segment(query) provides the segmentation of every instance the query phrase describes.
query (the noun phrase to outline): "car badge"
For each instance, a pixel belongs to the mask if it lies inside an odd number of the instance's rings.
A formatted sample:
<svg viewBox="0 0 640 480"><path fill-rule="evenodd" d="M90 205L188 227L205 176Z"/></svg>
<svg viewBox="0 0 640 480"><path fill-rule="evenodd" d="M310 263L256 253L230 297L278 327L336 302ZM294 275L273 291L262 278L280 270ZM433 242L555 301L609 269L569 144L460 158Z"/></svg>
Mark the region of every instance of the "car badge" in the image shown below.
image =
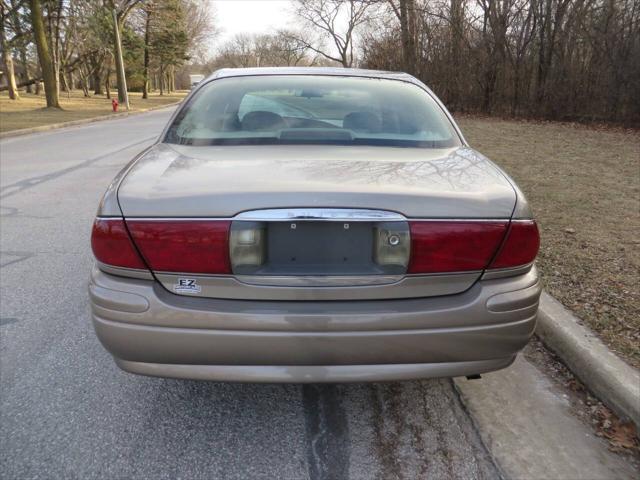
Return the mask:
<svg viewBox="0 0 640 480"><path fill-rule="evenodd" d="M201 293L201 286L198 285L196 279L186 278L179 278L178 283L173 286L174 291L177 293L197 294Z"/></svg>

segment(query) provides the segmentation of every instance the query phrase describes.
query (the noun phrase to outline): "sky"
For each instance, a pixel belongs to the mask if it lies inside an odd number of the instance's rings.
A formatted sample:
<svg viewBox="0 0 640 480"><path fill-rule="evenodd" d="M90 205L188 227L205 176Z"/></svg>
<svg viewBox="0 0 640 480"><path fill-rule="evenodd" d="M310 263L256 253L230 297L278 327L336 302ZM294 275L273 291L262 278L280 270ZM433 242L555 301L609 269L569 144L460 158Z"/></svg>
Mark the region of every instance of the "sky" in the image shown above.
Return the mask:
<svg viewBox="0 0 640 480"><path fill-rule="evenodd" d="M264 33L287 27L292 21L292 12L293 4L291 0L211 0L213 7L216 25L221 29L221 33L215 42L218 46L239 33Z"/></svg>

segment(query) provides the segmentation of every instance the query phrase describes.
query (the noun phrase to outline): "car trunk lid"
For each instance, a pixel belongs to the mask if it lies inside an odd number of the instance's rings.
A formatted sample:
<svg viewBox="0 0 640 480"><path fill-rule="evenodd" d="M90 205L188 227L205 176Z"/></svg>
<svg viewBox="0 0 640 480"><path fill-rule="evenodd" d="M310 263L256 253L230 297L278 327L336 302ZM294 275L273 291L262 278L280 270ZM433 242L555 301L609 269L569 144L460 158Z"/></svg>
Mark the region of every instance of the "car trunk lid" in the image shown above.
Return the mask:
<svg viewBox="0 0 640 480"><path fill-rule="evenodd" d="M513 210L516 196L513 188L505 176L486 158L468 148L438 149L349 146L221 146L199 147L157 144L135 163L124 179L118 191L118 199L126 217L230 217L247 210L292 207L342 207L386 210L400 212L408 218L509 218Z"/></svg>
<svg viewBox="0 0 640 480"><path fill-rule="evenodd" d="M185 231L199 222L223 222L230 232L222 249L230 253L229 271L217 272L157 268L146 258L156 277L167 289L179 294L223 298L293 300L341 300L420 297L458 293L469 288L481 275L483 267L426 275L408 274L408 252L403 261L382 265L376 257L380 237L388 248L391 236L401 236L409 253L409 223L417 219L456 222L489 222L501 230L493 233L491 250L480 265L485 265L499 246L515 204L515 193L509 182L491 162L467 148L437 150L369 147L268 146L183 147L158 144L145 154L132 168L120 186L118 198L134 241L144 255L149 241L159 251L168 237L145 230L146 222L179 222L171 225L174 231ZM252 266L234 264L234 234L246 228L266 237L260 252L253 250L250 255L263 255L264 261ZM174 258L191 255L194 251L194 235L179 240ZM271 217L260 212L278 212L279 217Z"/></svg>

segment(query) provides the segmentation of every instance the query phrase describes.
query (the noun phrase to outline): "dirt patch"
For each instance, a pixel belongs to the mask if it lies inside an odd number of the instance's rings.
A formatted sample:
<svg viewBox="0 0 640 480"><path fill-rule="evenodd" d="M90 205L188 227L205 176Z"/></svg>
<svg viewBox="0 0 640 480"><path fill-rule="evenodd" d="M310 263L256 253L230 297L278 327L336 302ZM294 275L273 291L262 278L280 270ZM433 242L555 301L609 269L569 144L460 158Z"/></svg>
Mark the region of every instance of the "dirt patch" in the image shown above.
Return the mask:
<svg viewBox="0 0 640 480"><path fill-rule="evenodd" d="M636 130L608 129L561 123L512 121L496 119L461 117L459 123L470 144L505 169L515 180L527 196L540 225L542 244L538 262L544 286L548 292L577 314L613 350L635 367L640 367L640 247L640 132Z"/></svg>

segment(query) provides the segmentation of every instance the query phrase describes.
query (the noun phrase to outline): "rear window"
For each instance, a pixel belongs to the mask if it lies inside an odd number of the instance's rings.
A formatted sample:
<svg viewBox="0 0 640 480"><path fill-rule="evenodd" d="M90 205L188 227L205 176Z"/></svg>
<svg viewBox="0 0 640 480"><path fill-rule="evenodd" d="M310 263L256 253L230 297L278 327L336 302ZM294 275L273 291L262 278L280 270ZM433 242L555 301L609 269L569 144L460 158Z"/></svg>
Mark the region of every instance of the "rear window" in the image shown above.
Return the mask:
<svg viewBox="0 0 640 480"><path fill-rule="evenodd" d="M420 87L403 81L371 78L293 75L274 75L225 78L210 82L201 88L181 110L172 123L165 138L165 142L189 145L216 145L308 144L369 145L442 148L458 146L460 141L451 123L430 95Z"/></svg>

